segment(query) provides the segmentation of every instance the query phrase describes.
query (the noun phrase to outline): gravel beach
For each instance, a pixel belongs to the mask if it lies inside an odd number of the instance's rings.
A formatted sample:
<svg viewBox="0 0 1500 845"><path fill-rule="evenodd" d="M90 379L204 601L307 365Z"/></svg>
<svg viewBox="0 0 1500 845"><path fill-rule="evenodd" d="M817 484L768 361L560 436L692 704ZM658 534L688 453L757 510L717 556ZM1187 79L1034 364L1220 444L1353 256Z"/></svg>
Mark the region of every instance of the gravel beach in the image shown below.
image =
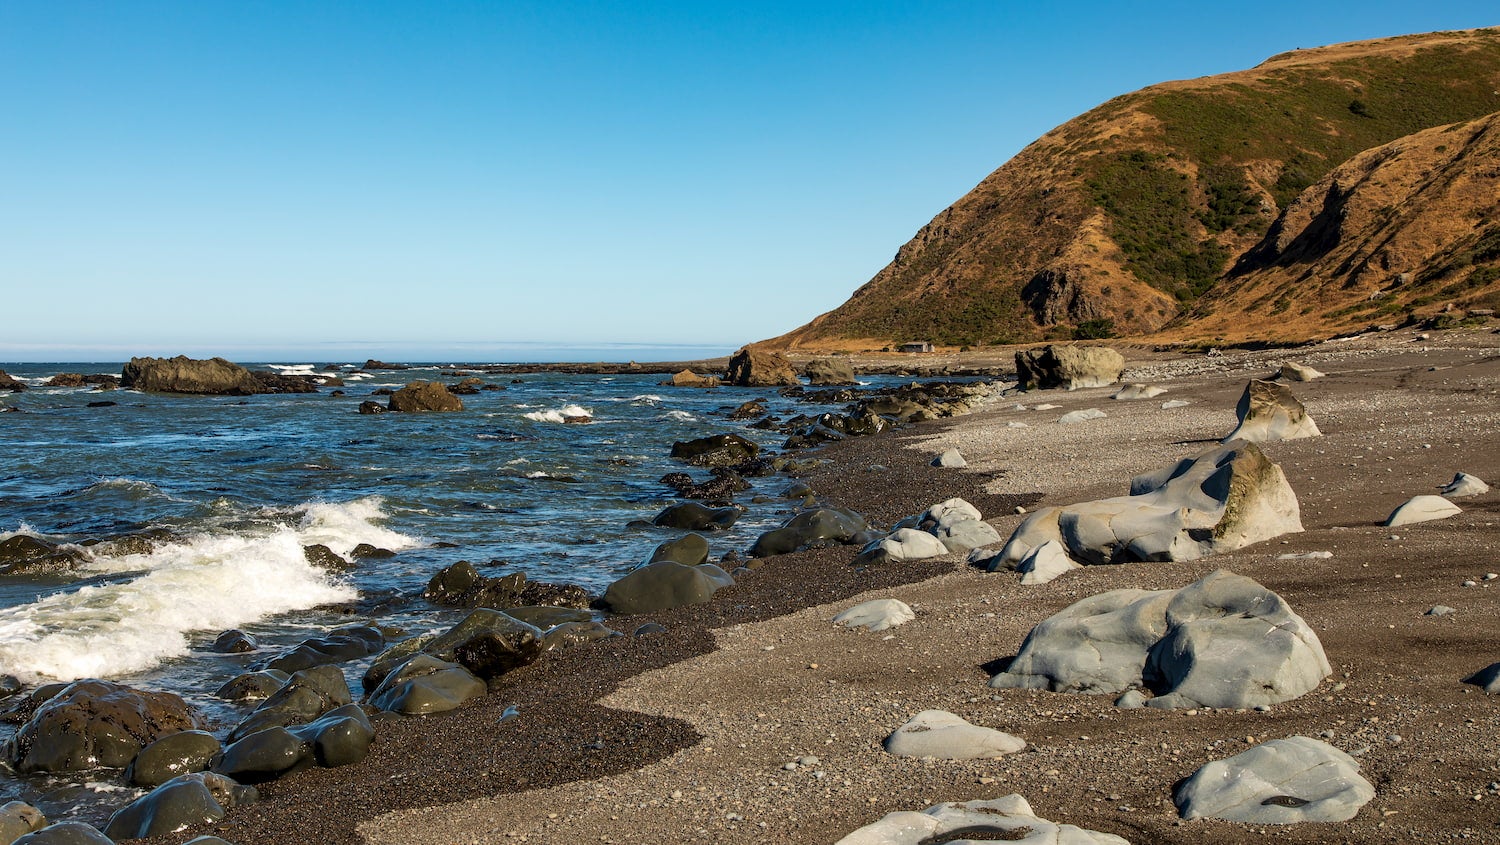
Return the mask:
<svg viewBox="0 0 1500 845"><path fill-rule="evenodd" d="M1125 494L1131 476L1201 452L1235 427L1234 405L1250 377L1267 377L1285 360L1313 366L1328 377L1290 385L1324 433L1319 437L1264 445L1299 497L1304 531L1200 561L1085 567L1044 585L1022 587L1014 573L975 570L960 555L861 569L849 566L856 549L840 548L777 556L705 605L610 621L622 631L658 621L666 632L586 644L512 673L487 698L451 714L381 722L371 756L355 766L304 771L264 786L262 802L235 810L216 825L150 841L174 844L208 831L238 845L307 843L830 843L889 812L1020 792L1044 818L1119 835L1135 843L1500 841L1500 699L1459 681L1500 656L1500 560L1500 491L1460 500L1457 517L1393 529L1380 524L1406 498L1433 493L1460 471L1500 482L1500 334L1473 328L1431 333L1392 332L1286 350L1186 354L1127 349L1125 381L1155 384L1168 392L1144 401L1111 401L1115 387L1007 395L972 415L825 447L830 464L804 479L823 498L851 507L883 526L956 495L970 501L1006 537L1026 509ZM1315 630L1335 671L1314 692L1264 710L1118 710L1112 697L989 688L985 682L1038 622L1082 598L1119 587L1177 588L1221 567L1251 577L1282 596ZM1179 820L1171 788L1202 765L1267 740L1297 735L1319 737L1356 757L1377 795L1348 823L1274 826ZM880 742L918 712L938 708L1025 739L1028 749L1003 758L963 762L895 757ZM879 634L833 627L830 617L860 600L897 597L917 610L915 621ZM951 447L963 452L966 469L929 467L932 457ZM1060 426L1058 416L1089 407L1106 412L1103 419ZM1425 615L1436 604L1456 609L1447 616ZM1332 557L1282 557L1317 551Z"/></svg>

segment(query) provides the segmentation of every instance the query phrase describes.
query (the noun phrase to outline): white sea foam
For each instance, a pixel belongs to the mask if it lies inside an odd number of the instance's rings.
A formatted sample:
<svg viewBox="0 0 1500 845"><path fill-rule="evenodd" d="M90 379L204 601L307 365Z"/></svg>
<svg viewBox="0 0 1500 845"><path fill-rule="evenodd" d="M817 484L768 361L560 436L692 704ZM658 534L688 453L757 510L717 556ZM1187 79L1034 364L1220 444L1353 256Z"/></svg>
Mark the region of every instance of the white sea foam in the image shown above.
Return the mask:
<svg viewBox="0 0 1500 845"><path fill-rule="evenodd" d="M679 410L673 410L667 412L662 418L684 422L690 422L695 421L699 418L688 412Z"/></svg>
<svg viewBox="0 0 1500 845"><path fill-rule="evenodd" d="M29 682L117 676L142 671L189 652L189 632L244 626L277 614L355 598L358 592L349 583L307 562L302 548L318 542L345 556L361 541L395 550L416 546L416 540L373 523L382 515L378 497L343 503L312 503L296 509L302 515L297 527L265 526L228 533L202 533L143 554L98 558L86 563L86 571L97 575L142 573L117 583L97 583L0 611L0 669Z"/></svg>
<svg viewBox="0 0 1500 845"><path fill-rule="evenodd" d="M301 375L325 377L331 377L338 374L334 372L320 371L314 364L269 364L265 365L283 375Z"/></svg>
<svg viewBox="0 0 1500 845"><path fill-rule="evenodd" d="M663 401L663 397L655 394L641 394L622 401L639 404L656 404Z"/></svg>
<svg viewBox="0 0 1500 845"><path fill-rule="evenodd" d="M582 417L593 418L593 412L576 404L569 404L559 409L553 409L524 413L523 417L539 422L558 423L564 423L568 417Z"/></svg>

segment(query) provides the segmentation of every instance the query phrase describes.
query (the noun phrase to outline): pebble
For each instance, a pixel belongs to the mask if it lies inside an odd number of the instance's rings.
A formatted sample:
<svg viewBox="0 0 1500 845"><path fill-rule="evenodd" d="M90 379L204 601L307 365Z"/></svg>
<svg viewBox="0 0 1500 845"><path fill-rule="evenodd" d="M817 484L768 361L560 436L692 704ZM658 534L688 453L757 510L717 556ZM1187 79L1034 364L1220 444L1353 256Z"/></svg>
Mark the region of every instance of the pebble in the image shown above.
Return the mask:
<svg viewBox="0 0 1500 845"><path fill-rule="evenodd" d="M1462 584L1463 587L1473 587L1477 586L1477 582L1471 579L1465 580Z"/></svg>
<svg viewBox="0 0 1500 845"><path fill-rule="evenodd" d="M805 755L797 759L796 763L801 766L805 766L810 767L819 765L821 761L817 756L809 755Z"/></svg>
<svg viewBox="0 0 1500 845"><path fill-rule="evenodd" d="M1487 581L1492 581L1500 578L1500 574L1494 573L1487 573L1482 580Z"/></svg>

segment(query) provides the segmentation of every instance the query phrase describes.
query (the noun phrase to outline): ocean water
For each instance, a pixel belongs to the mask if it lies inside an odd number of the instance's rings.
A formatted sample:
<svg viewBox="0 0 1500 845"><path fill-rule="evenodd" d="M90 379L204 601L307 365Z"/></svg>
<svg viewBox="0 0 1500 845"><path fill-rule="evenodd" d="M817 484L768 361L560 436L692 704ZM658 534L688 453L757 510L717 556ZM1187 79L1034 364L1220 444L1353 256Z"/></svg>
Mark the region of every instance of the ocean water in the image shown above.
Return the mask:
<svg viewBox="0 0 1500 845"><path fill-rule="evenodd" d="M465 396L463 413L358 415L356 408L376 389L440 375L436 367L362 374L349 365L334 370L277 364L284 371L341 374L345 393L196 397L40 386L57 372L119 372L119 364L0 364L33 389L0 396L0 405L25 412L0 414L0 541L21 532L79 548L87 556L78 571L50 577L0 576L0 671L32 684L95 677L179 693L221 726L233 725L245 712L210 695L220 684L289 645L346 624L370 623L415 633L452 624L463 612L432 606L419 596L433 573L464 559L489 576L521 571L533 579L580 584L597 593L679 532L626 527L633 520L648 520L676 497L659 479L684 467L668 458L672 442L733 430L774 449L785 437L727 420L728 410L759 396L780 416L827 410L761 389L690 390L659 386L663 375L539 375L479 376L506 389ZM92 818L123 799L103 778L91 788L78 779L22 777L0 771L0 800L29 799L54 818ZM747 548L754 537L786 516L778 505L756 506L729 531L710 536L714 555ZM361 542L398 552L389 559L364 559L346 573L331 573L307 562L302 548L316 542L345 557ZM145 554L100 554L89 542L143 531L168 537ZM253 633L264 647L252 655L222 655L207 651L217 634L233 627ZM740 499L785 488L785 478L769 477ZM592 416L590 424L564 424L571 416ZM361 665L346 667L355 681Z"/></svg>

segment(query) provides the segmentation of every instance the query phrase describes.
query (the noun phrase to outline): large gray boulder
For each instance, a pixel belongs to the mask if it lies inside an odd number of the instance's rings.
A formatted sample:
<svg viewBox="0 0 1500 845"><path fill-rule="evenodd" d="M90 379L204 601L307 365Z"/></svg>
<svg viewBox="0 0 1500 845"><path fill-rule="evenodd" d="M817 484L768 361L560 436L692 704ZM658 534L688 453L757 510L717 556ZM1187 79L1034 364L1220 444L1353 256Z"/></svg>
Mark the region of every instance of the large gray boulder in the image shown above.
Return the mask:
<svg viewBox="0 0 1500 845"><path fill-rule="evenodd" d="M464 407L462 400L450 391L447 386L439 382L423 381L413 381L395 392L389 397L388 407L391 412L419 413L428 412L453 412L462 411Z"/></svg>
<svg viewBox="0 0 1500 845"><path fill-rule="evenodd" d="M1500 662L1496 662L1463 679L1463 683L1479 686L1486 694L1500 694Z"/></svg>
<svg viewBox="0 0 1500 845"><path fill-rule="evenodd" d="M622 614L639 614L709 601L716 591L734 584L733 578L721 568L712 564L690 566L672 561L661 561L642 566L614 582L607 588L603 600L612 612Z"/></svg>
<svg viewBox="0 0 1500 845"><path fill-rule="evenodd" d="M1035 845L1129 845L1128 841L1118 836L1052 822L1037 816L1027 801L1017 793L990 800L939 804L921 812L896 811L839 839L836 845L926 845L930 843L949 843L953 845L966 845L973 842L968 836L990 840L1000 840Z"/></svg>
<svg viewBox="0 0 1500 845"><path fill-rule="evenodd" d="M792 365L786 358L778 353L745 347L734 354L728 363L725 380L731 384L744 387L764 387L799 386L800 382Z"/></svg>
<svg viewBox="0 0 1500 845"><path fill-rule="evenodd" d="M199 715L174 693L142 691L108 681L90 679L72 682L41 703L5 746L10 763L22 773L82 771L101 767L122 768L128 765L143 747L168 734L207 727Z"/></svg>
<svg viewBox="0 0 1500 845"><path fill-rule="evenodd" d="M1026 747L1025 741L1004 732L975 725L952 713L940 710L927 710L919 713L886 738L883 745L886 751L897 756L954 760L990 759L1021 751Z"/></svg>
<svg viewBox="0 0 1500 845"><path fill-rule="evenodd" d="M1315 422L1288 387L1280 383L1257 379L1249 382L1236 407L1236 413L1239 423L1235 430L1223 438L1224 443L1239 440L1261 443L1314 437L1322 435Z"/></svg>
<svg viewBox="0 0 1500 845"><path fill-rule="evenodd" d="M213 757L222 750L222 744L214 735L205 731L182 731L162 738L145 747L134 759L124 774L125 780L132 785L151 788L159 786L181 775L208 770Z"/></svg>
<svg viewBox="0 0 1500 845"><path fill-rule="evenodd" d="M749 551L750 557L763 558L818 547L863 543L873 539L867 522L858 514L842 508L822 507L799 512L785 521L782 526L764 533L758 537Z"/></svg>
<svg viewBox="0 0 1500 845"><path fill-rule="evenodd" d="M1302 532L1298 502L1281 469L1251 443L1237 442L1220 446L1166 468L1131 479L1131 495L1037 510L1018 526L1000 552L983 565L991 571L1014 569L1045 542L1057 542L1072 562L1088 565L1149 561L1191 560L1234 550L1287 533Z"/></svg>
<svg viewBox="0 0 1500 845"><path fill-rule="evenodd" d="M219 357L203 360L178 356L169 359L146 357L134 357L122 368L121 387L150 392L159 392L206 395L250 395L267 392L261 382L246 368Z"/></svg>
<svg viewBox="0 0 1500 845"><path fill-rule="evenodd" d="M805 373L811 386L845 386L857 384L855 373L851 363L847 358L823 358L809 361L805 367Z"/></svg>
<svg viewBox="0 0 1500 845"><path fill-rule="evenodd" d="M8 845L24 835L42 829L47 823L45 816L39 809L21 801L11 801L0 807L0 845Z"/></svg>
<svg viewBox="0 0 1500 845"><path fill-rule="evenodd" d="M1023 390L1061 388L1069 390L1105 386L1118 382L1125 365L1123 356L1112 348L1097 346L1067 346L1049 345L1039 350L1025 350L1014 353L1019 387Z"/></svg>
<svg viewBox="0 0 1500 845"><path fill-rule="evenodd" d="M380 710L407 715L424 715L456 709L464 703L484 695L488 689L485 682L458 664L444 661L427 654L418 653L407 660L384 678L371 694L370 704Z"/></svg>
<svg viewBox="0 0 1500 845"><path fill-rule="evenodd" d="M1250 824L1289 824L1303 822L1342 822L1351 819L1376 794L1372 785L1359 774L1359 765L1353 758L1331 745L1302 735L1266 742L1230 758L1205 764L1175 789L1173 799L1183 819L1211 818Z"/></svg>
<svg viewBox="0 0 1500 845"><path fill-rule="evenodd" d="M113 813L103 832L112 840L145 838L179 832L193 826L211 823L223 818L229 808L253 802L260 797L254 787L242 786L226 776L205 772L179 775Z"/></svg>
<svg viewBox="0 0 1500 845"><path fill-rule="evenodd" d="M1311 691L1332 671L1315 632L1275 594L1250 579L1220 569L1177 591L1114 590L1083 599L1034 627L1009 667L991 679L990 686L1110 695L1141 687L1156 694L1145 704L1162 708L1222 707L1245 708L1281 703Z"/></svg>
<svg viewBox="0 0 1500 845"><path fill-rule="evenodd" d="M1441 495L1450 498L1460 498L1481 495L1490 491L1490 487L1483 480L1473 475L1463 472L1458 472L1450 482L1440 488Z"/></svg>

